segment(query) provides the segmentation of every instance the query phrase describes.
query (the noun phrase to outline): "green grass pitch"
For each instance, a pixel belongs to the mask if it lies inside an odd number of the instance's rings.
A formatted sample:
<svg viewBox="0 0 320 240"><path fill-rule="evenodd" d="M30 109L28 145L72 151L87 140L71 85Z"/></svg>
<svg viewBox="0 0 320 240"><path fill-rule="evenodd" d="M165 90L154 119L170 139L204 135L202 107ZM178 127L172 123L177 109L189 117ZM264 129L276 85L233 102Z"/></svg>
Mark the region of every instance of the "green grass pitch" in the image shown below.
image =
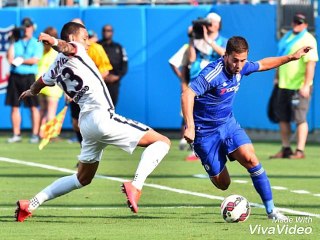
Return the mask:
<svg viewBox="0 0 320 240"><path fill-rule="evenodd" d="M121 179L132 180L142 149L137 149L132 156L114 147L106 148L97 173L99 177L86 187L45 203L35 212L33 216L22 223L14 222L15 203L19 199L29 199L57 178L68 175L67 171L75 171L76 157L79 153L79 144L69 144L66 140L51 143L42 151L37 150L37 145L29 144L26 137L22 143L6 144L7 135L0 136L0 184L1 188L0 209L0 238L4 240L13 239L57 240L108 239L128 239L132 240L173 239L221 239L225 240L242 239L320 239L320 147L315 144L308 144L306 150L307 159L303 160L269 160L268 156L279 150L279 143L261 142L254 143L256 152L274 187L273 194L276 206L287 210L286 214L290 217L291 223L276 223L266 219L265 210L259 207L252 207L251 215L246 222L230 224L224 222L220 214L221 199L232 194L244 195L252 203L261 203L259 198L252 185L251 180L245 169L236 162L228 162L227 166L233 182L227 191L221 191L215 188L207 178L200 178L193 175L205 176L205 172L199 162L187 162L183 160L188 152L178 150L178 140L173 140L171 151L147 180L139 204L139 214L134 214L127 208L124 195L120 191ZM302 218L303 214L311 216ZM12 159L20 161L12 163ZM48 170L48 166L55 167Z"/></svg>

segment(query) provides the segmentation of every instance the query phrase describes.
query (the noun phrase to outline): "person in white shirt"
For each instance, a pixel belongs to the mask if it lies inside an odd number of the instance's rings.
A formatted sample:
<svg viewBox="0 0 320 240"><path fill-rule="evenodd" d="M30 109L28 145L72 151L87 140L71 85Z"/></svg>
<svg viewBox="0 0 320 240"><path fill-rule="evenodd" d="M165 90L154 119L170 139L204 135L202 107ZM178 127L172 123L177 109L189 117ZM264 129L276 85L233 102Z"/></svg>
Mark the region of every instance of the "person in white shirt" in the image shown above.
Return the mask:
<svg viewBox="0 0 320 240"><path fill-rule="evenodd" d="M138 211L138 203L143 185L147 177L157 166L168 152L171 144L170 140L147 126L133 120L128 119L115 113L113 104L110 97L108 90L98 69L86 52L88 48L88 33L84 26L78 23L70 22L64 25L61 32L61 41L44 33L40 33L39 40L50 45L59 52L54 64L50 68L47 73L40 78L26 91L21 94L20 99L37 95L43 87L58 84L73 101L79 104L80 108L79 125L83 138L81 152L77 159L80 161L77 174L60 178L34 196L29 200L19 200L17 203L16 216L16 220L21 222L31 215L33 211L46 201L50 200L87 185L90 184L97 170L104 148L109 145L114 145L132 154L136 146L146 147L142 154L141 159L132 182L124 182L122 185L123 191L126 195L129 208L136 214Z"/></svg>
<svg viewBox="0 0 320 240"><path fill-rule="evenodd" d="M179 79L181 84L181 92L182 92L187 88L189 81L189 67L188 44L184 44L179 50L172 55L168 61L171 68L175 74ZM188 148L188 145L186 141L183 137L184 127L184 121L182 121L181 134L181 139L179 143L179 148L180 150L184 150ZM182 117L182 112L181 115Z"/></svg>

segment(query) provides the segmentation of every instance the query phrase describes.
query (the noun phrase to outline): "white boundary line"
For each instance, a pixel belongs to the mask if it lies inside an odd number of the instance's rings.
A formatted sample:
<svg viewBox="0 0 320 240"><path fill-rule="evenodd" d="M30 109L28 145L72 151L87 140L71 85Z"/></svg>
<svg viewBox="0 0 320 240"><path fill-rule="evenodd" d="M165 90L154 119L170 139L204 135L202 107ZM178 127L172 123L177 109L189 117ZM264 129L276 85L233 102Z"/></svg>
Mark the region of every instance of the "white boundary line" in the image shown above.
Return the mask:
<svg viewBox="0 0 320 240"><path fill-rule="evenodd" d="M169 187L156 184L149 184L145 183L144 186L146 186L158 189L163 190L169 191L177 193L189 195L205 198L216 200L221 200L221 202L224 198L224 197L206 194L202 193L194 192L186 190L174 188ZM64 168L61 168L49 165L31 162L24 161L20 160L1 157L0 156L0 161L35 167L52 170L68 173L77 173L75 172L77 171ZM313 217L320 218L320 214L317 214L300 211L296 211L291 209L285 208L279 208L281 211L292 214L299 215L308 216ZM115 181L121 182L128 181L127 179L106 176L95 174L95 178L105 179ZM251 203L250 204L255 207L264 208L263 204Z"/></svg>
<svg viewBox="0 0 320 240"><path fill-rule="evenodd" d="M313 196L318 197L320 196L320 194L314 194L306 190L291 190L285 187L281 186L271 186L272 189L279 190L287 190L291 192L291 193L300 194L309 194ZM192 176L196 178L206 179L209 179L208 175L202 174L196 174ZM237 183L241 184L244 184L249 183L249 182L245 180L241 180L236 179L234 180L231 181ZM251 185L253 185L252 182Z"/></svg>
<svg viewBox="0 0 320 240"><path fill-rule="evenodd" d="M125 208L121 207L123 208L119 207L51 207L41 206L41 207L37 209L37 213L40 210L72 210L76 211L81 210L121 210ZM198 209L211 208L208 206L209 207L199 206L180 206L158 207L149 207L147 206L143 208L146 209ZM0 208L2 210L11 210L11 212L13 208L5 207L4 208Z"/></svg>

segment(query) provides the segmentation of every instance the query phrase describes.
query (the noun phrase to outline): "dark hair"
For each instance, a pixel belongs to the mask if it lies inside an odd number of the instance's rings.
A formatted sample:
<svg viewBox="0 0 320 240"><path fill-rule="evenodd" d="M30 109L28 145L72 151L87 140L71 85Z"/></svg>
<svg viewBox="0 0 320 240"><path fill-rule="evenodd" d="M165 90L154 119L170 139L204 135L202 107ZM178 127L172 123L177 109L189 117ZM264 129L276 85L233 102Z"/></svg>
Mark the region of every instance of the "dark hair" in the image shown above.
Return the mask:
<svg viewBox="0 0 320 240"><path fill-rule="evenodd" d="M34 25L33 20L32 22L31 18L27 17L22 20L21 25L24 27L29 27Z"/></svg>
<svg viewBox="0 0 320 240"><path fill-rule="evenodd" d="M231 54L232 52L241 53L248 51L249 51L249 46L245 38L244 38L240 36L236 36L232 37L228 40L226 48L226 54Z"/></svg>
<svg viewBox="0 0 320 240"><path fill-rule="evenodd" d="M44 33L45 33L53 37L58 38L57 30L53 27L49 27L51 26L47 27L44 31Z"/></svg>
<svg viewBox="0 0 320 240"><path fill-rule="evenodd" d="M78 34L80 30L80 28L84 28L85 30L85 27L81 24L74 22L67 22L63 27L61 31L61 39L68 42L70 41L69 36L73 34Z"/></svg>

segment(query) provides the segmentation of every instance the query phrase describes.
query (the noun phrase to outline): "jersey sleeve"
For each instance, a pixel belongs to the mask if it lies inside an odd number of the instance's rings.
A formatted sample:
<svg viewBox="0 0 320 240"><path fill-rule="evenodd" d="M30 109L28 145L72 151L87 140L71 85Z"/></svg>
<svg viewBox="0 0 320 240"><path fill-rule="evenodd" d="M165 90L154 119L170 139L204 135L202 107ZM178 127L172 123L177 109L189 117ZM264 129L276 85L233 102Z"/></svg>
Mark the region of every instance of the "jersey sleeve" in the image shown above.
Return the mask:
<svg viewBox="0 0 320 240"><path fill-rule="evenodd" d="M260 65L257 61L255 62L251 61L247 61L242 70L241 69L241 74L244 75L248 75L254 72L257 72L259 70L260 66Z"/></svg>
<svg viewBox="0 0 320 240"><path fill-rule="evenodd" d="M206 81L204 77L200 73L197 78L193 79L189 84L189 86L196 94L198 96L202 95L211 88L210 83Z"/></svg>
<svg viewBox="0 0 320 240"><path fill-rule="evenodd" d="M41 77L44 84L50 86L54 86L56 82L56 79L59 73L57 72L59 68L58 68L57 64L63 62L64 55L61 53L59 53L54 61L46 72Z"/></svg>
<svg viewBox="0 0 320 240"><path fill-rule="evenodd" d="M184 44L169 60L169 63L174 66L178 68L183 67L181 66L186 66L185 64L185 60L184 58L186 54L185 53L187 52L188 44Z"/></svg>
<svg viewBox="0 0 320 240"><path fill-rule="evenodd" d="M210 63L202 70L201 71L197 77L192 79L189 85L189 86L196 94L198 96L202 95L211 89L216 87L219 83L221 79L220 74L222 70L223 66L221 61L219 62L212 62Z"/></svg>

